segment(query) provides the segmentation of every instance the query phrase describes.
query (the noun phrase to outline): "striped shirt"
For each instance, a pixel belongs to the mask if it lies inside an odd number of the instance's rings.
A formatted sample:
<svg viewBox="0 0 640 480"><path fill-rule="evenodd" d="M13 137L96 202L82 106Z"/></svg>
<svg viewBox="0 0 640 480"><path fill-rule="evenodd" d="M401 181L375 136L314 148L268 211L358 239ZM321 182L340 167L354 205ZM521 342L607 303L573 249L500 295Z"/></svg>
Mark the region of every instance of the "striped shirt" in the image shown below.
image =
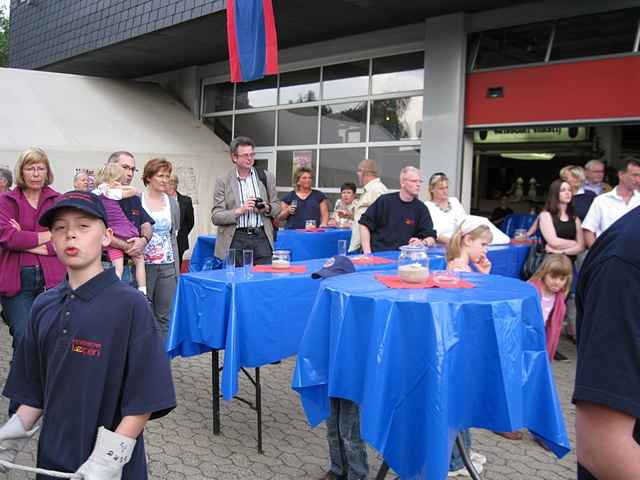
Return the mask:
<svg viewBox="0 0 640 480"><path fill-rule="evenodd" d="M256 198L261 196L259 186L260 181L254 168L251 169L251 174L245 178L241 178L236 168L236 172L240 195L241 205L244 205L249 198ZM237 222L237 228L248 228L263 227L263 222L262 215L252 210L238 217Z"/></svg>

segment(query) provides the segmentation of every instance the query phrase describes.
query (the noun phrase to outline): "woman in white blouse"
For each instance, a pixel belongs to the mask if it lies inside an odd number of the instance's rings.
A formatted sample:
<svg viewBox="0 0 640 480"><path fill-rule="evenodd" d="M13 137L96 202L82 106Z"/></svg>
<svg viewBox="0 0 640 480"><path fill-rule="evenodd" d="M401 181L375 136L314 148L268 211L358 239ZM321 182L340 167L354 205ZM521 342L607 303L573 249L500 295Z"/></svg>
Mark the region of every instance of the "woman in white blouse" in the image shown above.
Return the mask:
<svg viewBox="0 0 640 480"><path fill-rule="evenodd" d="M143 183L147 187L142 196L142 206L153 219L155 223L152 238L145 248L144 252L147 286L147 294L151 302L155 316L163 333L167 332L169 319L179 273L179 251L177 245L177 231L179 227L179 208L176 200L167 194L172 168L171 163L162 158L156 158L146 162L143 173Z"/></svg>
<svg viewBox="0 0 640 480"><path fill-rule="evenodd" d="M449 196L448 186L449 182L448 178L444 173L438 172L431 176L428 183L429 194L431 200L426 202L435 229L437 233L437 242L447 244L457 227L466 216L466 212L458 199Z"/></svg>

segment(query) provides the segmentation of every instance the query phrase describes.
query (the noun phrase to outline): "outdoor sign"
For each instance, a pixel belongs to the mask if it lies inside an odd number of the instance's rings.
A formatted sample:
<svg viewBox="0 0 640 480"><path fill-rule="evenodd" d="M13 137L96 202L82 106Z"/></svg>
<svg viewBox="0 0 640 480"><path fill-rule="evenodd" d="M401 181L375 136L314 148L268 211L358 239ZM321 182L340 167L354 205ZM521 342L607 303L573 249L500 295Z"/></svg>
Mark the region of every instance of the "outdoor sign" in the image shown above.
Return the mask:
<svg viewBox="0 0 640 480"><path fill-rule="evenodd" d="M493 144L510 143L540 143L563 142L578 142L587 140L587 127L509 127L489 130L476 130L474 133L474 143L488 143Z"/></svg>

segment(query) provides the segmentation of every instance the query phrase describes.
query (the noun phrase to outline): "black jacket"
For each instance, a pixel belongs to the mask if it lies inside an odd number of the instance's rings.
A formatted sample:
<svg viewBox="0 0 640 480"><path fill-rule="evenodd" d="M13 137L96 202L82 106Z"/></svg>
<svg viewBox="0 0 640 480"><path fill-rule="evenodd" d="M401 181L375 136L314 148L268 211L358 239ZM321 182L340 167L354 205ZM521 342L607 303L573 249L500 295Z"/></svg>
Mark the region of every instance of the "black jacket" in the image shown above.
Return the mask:
<svg viewBox="0 0 640 480"><path fill-rule="evenodd" d="M189 241L188 236L194 226L194 211L191 198L189 196L183 195L178 192L177 197L180 213L180 223L177 236L177 239L180 256L181 258L185 250L189 250Z"/></svg>

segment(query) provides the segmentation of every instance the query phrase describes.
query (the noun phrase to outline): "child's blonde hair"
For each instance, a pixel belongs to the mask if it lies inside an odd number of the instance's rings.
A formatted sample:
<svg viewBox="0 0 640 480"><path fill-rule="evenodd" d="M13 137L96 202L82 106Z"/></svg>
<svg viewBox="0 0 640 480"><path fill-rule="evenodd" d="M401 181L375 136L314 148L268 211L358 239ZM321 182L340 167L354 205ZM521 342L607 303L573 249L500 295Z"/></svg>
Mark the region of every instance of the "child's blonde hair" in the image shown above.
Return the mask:
<svg viewBox="0 0 640 480"><path fill-rule="evenodd" d="M479 238L485 238L490 243L493 239L493 235L489 226L483 223L477 224L480 222L473 220L468 221L465 219L458 227L450 239L447 249L447 253L446 257L448 262L460 257L462 252L463 241L465 237L469 237L471 240L475 240Z"/></svg>
<svg viewBox="0 0 640 480"><path fill-rule="evenodd" d="M553 277L564 277L567 279L566 284L563 290L564 295L568 295L571 289L573 277L573 266L571 261L565 254L547 254L542 263L534 274L531 276L530 281L538 280L543 282L546 275L550 275Z"/></svg>
<svg viewBox="0 0 640 480"><path fill-rule="evenodd" d="M125 178L126 174L125 170L118 164L113 163L109 163L100 169L98 171L95 178L95 182L97 185L105 183L110 184L114 182L121 182Z"/></svg>

